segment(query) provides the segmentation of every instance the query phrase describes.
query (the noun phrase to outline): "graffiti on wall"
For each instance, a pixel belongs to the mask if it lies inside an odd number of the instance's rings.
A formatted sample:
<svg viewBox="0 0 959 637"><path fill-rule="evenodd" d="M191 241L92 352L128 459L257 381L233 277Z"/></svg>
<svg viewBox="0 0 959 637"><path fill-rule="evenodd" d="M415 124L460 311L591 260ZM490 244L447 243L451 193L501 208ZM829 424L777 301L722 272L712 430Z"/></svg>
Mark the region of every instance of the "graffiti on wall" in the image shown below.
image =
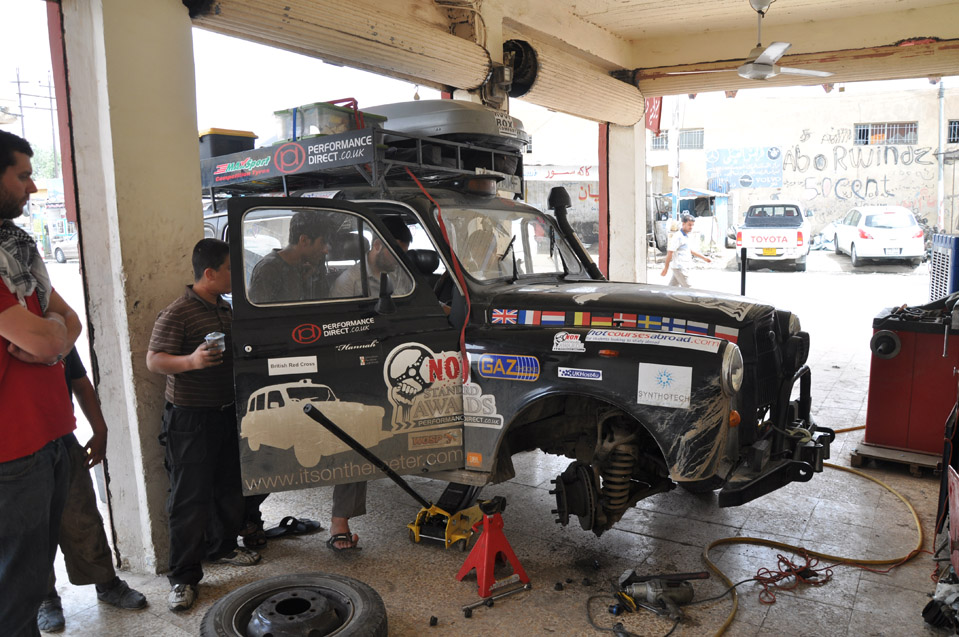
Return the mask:
<svg viewBox="0 0 959 637"><path fill-rule="evenodd" d="M765 158L761 154L762 148L724 149L707 152L707 176L714 188L721 191L724 179L729 189L744 188L759 190L753 198L770 196L803 201L815 214L816 221L823 224L841 217L853 206L871 204L902 205L922 216L935 215L937 163L933 148L926 146L898 145L855 145L853 129L831 127L825 130L805 128L799 133L796 142L782 147L768 147ZM745 180L737 178L737 174L747 175L758 166L765 170L761 179Z"/></svg>

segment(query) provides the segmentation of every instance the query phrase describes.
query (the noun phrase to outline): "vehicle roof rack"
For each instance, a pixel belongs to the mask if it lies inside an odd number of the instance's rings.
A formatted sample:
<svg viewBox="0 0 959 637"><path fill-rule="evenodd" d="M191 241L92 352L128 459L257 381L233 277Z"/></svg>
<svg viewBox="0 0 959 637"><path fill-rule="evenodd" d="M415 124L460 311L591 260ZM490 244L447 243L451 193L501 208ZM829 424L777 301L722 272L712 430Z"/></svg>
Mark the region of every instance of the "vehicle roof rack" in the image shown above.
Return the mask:
<svg viewBox="0 0 959 637"><path fill-rule="evenodd" d="M370 127L337 134L289 141L266 147L201 160L201 182L205 194L211 197L224 194L233 196L281 193L288 195L291 191L363 183L387 191L387 179L406 178L407 168L425 183L465 176L488 175L500 181L499 189L522 194L522 155L520 151L489 147L474 143L450 140Z"/></svg>

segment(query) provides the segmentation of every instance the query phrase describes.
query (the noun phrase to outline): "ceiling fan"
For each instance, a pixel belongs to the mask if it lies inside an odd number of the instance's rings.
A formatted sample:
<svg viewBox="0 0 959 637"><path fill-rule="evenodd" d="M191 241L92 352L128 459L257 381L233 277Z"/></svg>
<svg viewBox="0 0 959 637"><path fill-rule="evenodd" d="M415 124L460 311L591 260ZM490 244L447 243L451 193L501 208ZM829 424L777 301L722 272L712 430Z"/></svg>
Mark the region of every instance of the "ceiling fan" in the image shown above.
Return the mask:
<svg viewBox="0 0 959 637"><path fill-rule="evenodd" d="M749 0L750 5L757 13L757 28L758 32L757 45L750 53L745 63L736 68L695 71L672 72L666 74L674 75L736 71L744 79L766 80L781 74L801 75L815 77L828 77L834 74L829 72L777 66L776 63L792 45L787 42L775 42L764 48L762 42L761 28L763 18L769 7L775 0Z"/></svg>

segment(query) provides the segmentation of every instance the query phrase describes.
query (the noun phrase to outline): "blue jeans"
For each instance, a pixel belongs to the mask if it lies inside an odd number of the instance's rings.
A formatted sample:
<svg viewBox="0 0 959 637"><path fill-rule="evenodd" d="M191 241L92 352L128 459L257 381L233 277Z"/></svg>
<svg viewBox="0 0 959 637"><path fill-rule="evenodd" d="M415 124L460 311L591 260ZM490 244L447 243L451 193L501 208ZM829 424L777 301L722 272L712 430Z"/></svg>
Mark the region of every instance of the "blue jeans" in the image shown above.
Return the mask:
<svg viewBox="0 0 959 637"><path fill-rule="evenodd" d="M52 569L58 541L60 521L66 498L69 476L69 459L63 440L59 439L49 443L34 454L0 464L0 592L0 624L3 634L13 637L38 636L37 613L41 602L46 595L49 575Z"/></svg>

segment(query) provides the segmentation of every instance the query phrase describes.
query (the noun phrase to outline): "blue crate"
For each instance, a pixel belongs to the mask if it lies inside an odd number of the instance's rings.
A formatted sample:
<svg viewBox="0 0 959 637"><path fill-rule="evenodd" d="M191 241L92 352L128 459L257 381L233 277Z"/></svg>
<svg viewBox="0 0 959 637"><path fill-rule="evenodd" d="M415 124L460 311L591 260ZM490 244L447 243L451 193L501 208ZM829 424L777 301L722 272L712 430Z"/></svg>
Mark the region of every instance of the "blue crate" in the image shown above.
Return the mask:
<svg viewBox="0 0 959 637"><path fill-rule="evenodd" d="M959 236L934 234L929 265L930 275L930 301L938 300L959 291Z"/></svg>

